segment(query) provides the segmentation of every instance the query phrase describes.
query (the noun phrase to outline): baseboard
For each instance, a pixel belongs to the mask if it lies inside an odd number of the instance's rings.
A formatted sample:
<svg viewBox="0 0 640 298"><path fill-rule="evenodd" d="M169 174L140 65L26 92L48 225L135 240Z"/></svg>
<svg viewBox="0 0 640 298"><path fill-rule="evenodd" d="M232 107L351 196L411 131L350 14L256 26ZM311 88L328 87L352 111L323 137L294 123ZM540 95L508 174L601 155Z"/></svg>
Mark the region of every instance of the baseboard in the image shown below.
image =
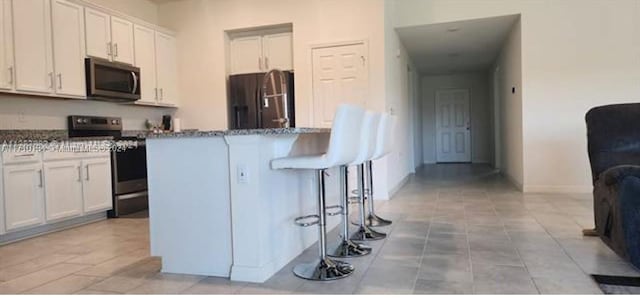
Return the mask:
<svg viewBox="0 0 640 298"><path fill-rule="evenodd" d="M591 193L593 190L593 186L589 185L585 186L586 185L524 185L524 191L522 192L529 193Z"/></svg>
<svg viewBox="0 0 640 298"><path fill-rule="evenodd" d="M524 188L522 183L518 182L517 180L507 173L503 171L500 171L501 174L513 185L521 192L524 192Z"/></svg>
<svg viewBox="0 0 640 298"><path fill-rule="evenodd" d="M47 224L13 232L8 233L0 236L0 246L11 243L35 237L72 228L107 219L106 211L97 213L80 217L67 220L50 224Z"/></svg>
<svg viewBox="0 0 640 298"><path fill-rule="evenodd" d="M389 195L388 198L390 199L395 196L395 195L404 185L408 183L410 176L414 174L409 174L404 177L404 178L400 180L401 181L389 191Z"/></svg>

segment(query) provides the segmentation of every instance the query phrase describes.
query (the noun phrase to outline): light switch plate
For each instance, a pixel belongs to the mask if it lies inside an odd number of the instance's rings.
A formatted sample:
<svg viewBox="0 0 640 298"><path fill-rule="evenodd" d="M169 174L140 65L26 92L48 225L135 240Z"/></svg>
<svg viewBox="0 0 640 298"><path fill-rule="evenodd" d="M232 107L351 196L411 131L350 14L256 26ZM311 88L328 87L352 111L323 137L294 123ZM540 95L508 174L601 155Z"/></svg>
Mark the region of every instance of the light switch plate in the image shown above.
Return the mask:
<svg viewBox="0 0 640 298"><path fill-rule="evenodd" d="M242 164L239 164L237 167L237 182L240 184L245 184L249 183L249 174L246 165Z"/></svg>

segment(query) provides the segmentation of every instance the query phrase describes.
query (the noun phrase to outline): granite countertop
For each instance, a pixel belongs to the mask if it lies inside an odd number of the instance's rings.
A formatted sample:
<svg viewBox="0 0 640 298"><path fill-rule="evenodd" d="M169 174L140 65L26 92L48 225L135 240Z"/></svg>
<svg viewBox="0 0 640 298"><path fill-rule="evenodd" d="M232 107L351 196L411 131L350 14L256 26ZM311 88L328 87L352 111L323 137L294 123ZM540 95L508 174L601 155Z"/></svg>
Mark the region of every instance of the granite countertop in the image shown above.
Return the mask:
<svg viewBox="0 0 640 298"><path fill-rule="evenodd" d="M182 138L203 137L247 135L276 135L299 134L328 133L332 130L325 128L300 128L279 128L257 129L246 129L224 130L201 131L195 130L189 131L157 133L150 133L145 136L147 138Z"/></svg>
<svg viewBox="0 0 640 298"><path fill-rule="evenodd" d="M67 130L0 130L0 142L23 141L43 141L47 142L60 141L98 141L113 140L113 137L108 136L92 137L78 137L70 138Z"/></svg>

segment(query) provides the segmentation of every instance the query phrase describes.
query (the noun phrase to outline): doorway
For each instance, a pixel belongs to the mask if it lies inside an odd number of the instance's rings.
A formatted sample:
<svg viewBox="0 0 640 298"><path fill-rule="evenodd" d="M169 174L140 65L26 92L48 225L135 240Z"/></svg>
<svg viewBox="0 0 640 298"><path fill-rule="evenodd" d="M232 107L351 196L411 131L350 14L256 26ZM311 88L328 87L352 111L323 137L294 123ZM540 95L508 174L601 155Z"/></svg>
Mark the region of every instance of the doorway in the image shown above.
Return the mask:
<svg viewBox="0 0 640 298"><path fill-rule="evenodd" d="M471 161L471 145L470 98L468 89L452 89L450 90L440 90L436 92L436 162L440 163L463 162L467 163Z"/></svg>

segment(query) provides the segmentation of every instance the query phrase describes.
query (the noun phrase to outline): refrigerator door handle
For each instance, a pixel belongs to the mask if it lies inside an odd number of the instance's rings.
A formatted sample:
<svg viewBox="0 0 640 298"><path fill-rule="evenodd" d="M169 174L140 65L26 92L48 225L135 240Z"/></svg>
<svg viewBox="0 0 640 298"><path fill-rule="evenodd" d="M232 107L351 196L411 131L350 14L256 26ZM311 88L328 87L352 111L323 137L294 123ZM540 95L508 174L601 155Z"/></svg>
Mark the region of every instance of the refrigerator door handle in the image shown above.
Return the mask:
<svg viewBox="0 0 640 298"><path fill-rule="evenodd" d="M241 122L240 118L241 116L239 108L236 106L235 108L234 106L236 117L236 127L234 128L238 129L242 128L240 126Z"/></svg>

